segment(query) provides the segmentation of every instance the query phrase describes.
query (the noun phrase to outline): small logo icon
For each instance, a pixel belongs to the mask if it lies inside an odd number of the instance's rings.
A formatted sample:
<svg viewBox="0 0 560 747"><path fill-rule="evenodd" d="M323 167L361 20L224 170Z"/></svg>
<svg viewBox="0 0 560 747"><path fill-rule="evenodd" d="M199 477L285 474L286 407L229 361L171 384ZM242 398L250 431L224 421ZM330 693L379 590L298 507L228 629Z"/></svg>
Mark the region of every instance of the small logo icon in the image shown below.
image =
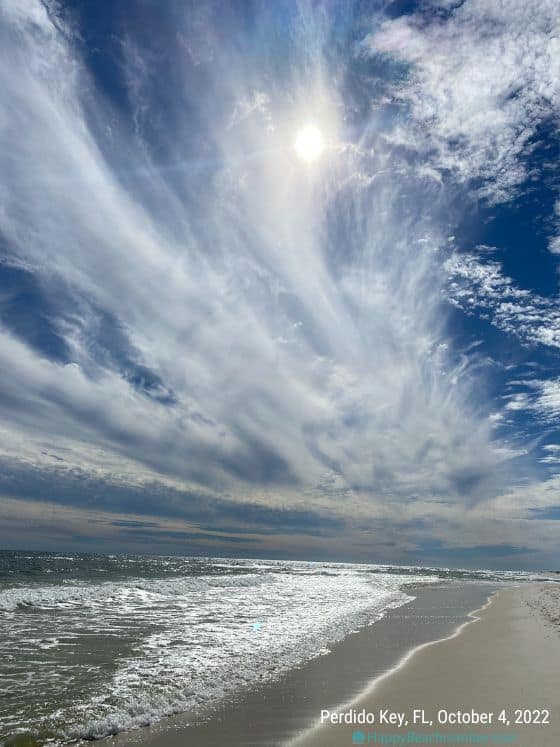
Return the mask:
<svg viewBox="0 0 560 747"><path fill-rule="evenodd" d="M355 744L364 744L366 740L366 736L364 732L362 731L354 731L352 735L352 743Z"/></svg>
<svg viewBox="0 0 560 747"><path fill-rule="evenodd" d="M262 623L258 622L255 622L253 625L253 629L255 632L259 632L262 626Z"/></svg>

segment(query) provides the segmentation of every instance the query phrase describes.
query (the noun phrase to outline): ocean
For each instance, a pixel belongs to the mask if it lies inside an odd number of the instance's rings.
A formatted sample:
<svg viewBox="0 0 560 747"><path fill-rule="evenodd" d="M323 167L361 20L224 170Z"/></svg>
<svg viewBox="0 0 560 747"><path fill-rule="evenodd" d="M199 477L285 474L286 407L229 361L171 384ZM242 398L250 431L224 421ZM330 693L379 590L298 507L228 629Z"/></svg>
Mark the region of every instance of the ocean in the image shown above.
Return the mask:
<svg viewBox="0 0 560 747"><path fill-rule="evenodd" d="M329 648L356 630L369 626L412 599L412 586L432 583L524 581L542 577L526 573L457 570L377 565L241 559L16 552L0 551L0 743L8 743L19 734L55 745L78 739L98 738L151 723L177 712L208 714L226 700L279 678L285 673L329 652Z"/></svg>

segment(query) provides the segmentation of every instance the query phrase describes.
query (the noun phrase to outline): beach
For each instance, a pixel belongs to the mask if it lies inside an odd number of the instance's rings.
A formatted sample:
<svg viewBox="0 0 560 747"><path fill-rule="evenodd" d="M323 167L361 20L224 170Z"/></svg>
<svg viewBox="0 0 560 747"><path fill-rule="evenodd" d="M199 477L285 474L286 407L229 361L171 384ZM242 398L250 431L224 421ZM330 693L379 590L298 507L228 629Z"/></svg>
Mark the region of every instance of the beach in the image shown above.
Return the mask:
<svg viewBox="0 0 560 747"><path fill-rule="evenodd" d="M381 678L361 697L351 704L356 711L363 709L379 717L380 710L407 714L409 722L407 727L326 725L314 729L292 742L292 747L326 747L349 744L356 743L399 744L389 736L405 736L410 732L426 736L433 734L434 739L422 743L445 744L434 735L475 735L468 744L515 744L530 747L556 747L560 742L559 676L560 668L560 587L552 585L532 585L502 591L474 616L474 621L465 625L456 635L413 652L401 665ZM436 722L438 711L445 711L441 718L448 720L448 714L471 714L494 714L492 722L481 725L441 725ZM414 709L422 710L434 725L419 727L411 723ZM515 724L517 710L522 711L516 718L544 720L549 711L549 724ZM504 710L509 725L497 720ZM362 743L360 733L366 737Z"/></svg>
<svg viewBox="0 0 560 747"><path fill-rule="evenodd" d="M380 622L345 639L328 655L295 672L283 680L222 709L206 721L192 720L185 714L159 722L154 727L121 734L110 741L119 746L138 744L151 747L190 745L205 747L219 744L298 747L326 747L355 744L515 744L530 747L556 747L560 742L558 719L558 672L560 668L560 641L558 633L560 587L550 584L530 584L504 588L479 587L476 591L490 597L477 612L463 615L456 604L473 592L473 587L419 589L415 601L390 613ZM409 723L400 727L388 725L318 724L322 710L341 714L348 711L405 715ZM550 724L515 725L515 710L540 712L543 719L548 709ZM487 720L480 724L454 725L437 723L437 714L444 710L452 720L460 710L462 718ZM411 724L415 708L434 723L429 726ZM366 680L364 671L367 660L378 668ZM355 697L334 702L335 696L353 690ZM509 727L497 720L502 710L506 711ZM464 734L467 741L441 741Z"/></svg>
<svg viewBox="0 0 560 747"><path fill-rule="evenodd" d="M401 661L411 649L452 634L460 626L469 620L469 611L480 606L500 587L496 584L475 582L450 581L408 588L411 599L405 604L388 611L374 624L358 629L330 648L329 652L288 671L281 677L226 700L205 717L187 712L160 721L147 728L120 733L111 742L120 746L137 745L152 747L191 745L210 747L225 743L261 747L287 744L297 735L306 731L325 708L336 709L368 688L373 678L381 676Z"/></svg>
<svg viewBox="0 0 560 747"><path fill-rule="evenodd" d="M346 744L352 737L352 724L319 724L321 717L350 709L410 714L414 708L427 711L448 707L469 709L494 708L480 683L504 676L513 691L504 698L519 708L546 708L547 700L525 698L520 674L533 671L530 694L552 694L558 655L559 584L551 584L555 574L293 561L145 556L66 555L16 552L2 554L4 571L0 597L0 675L4 696L0 701L0 745L61 745L99 740L109 747L210 746L228 744L252 747L295 744ZM388 732L400 737L406 731L404 722ZM474 633L478 636L471 650L462 651ZM376 726L395 726L395 721L380 722ZM409 672L417 672L418 686ZM455 689L442 676L452 678Z"/></svg>
<svg viewBox="0 0 560 747"><path fill-rule="evenodd" d="M290 561L185 557L40 553L0 552L0 705L0 743L57 744L129 734L134 739L182 724L199 740L223 723L236 734L235 719L252 724L250 737L276 743L311 724L322 704L339 704L400 658L409 647L444 634L484 601L489 587L531 578L523 573ZM246 735L240 732L236 742L243 744Z"/></svg>

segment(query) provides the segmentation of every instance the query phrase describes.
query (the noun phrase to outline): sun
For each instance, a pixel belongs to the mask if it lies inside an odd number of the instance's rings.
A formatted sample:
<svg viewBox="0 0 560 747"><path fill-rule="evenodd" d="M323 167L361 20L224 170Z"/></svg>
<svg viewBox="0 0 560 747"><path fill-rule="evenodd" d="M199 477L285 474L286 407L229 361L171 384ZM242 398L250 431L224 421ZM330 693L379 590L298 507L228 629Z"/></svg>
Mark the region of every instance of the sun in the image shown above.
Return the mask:
<svg viewBox="0 0 560 747"><path fill-rule="evenodd" d="M325 143L324 138L320 130L313 125L307 125L300 130L297 135L294 144L294 148L299 158L309 163L317 160L323 152L325 148Z"/></svg>

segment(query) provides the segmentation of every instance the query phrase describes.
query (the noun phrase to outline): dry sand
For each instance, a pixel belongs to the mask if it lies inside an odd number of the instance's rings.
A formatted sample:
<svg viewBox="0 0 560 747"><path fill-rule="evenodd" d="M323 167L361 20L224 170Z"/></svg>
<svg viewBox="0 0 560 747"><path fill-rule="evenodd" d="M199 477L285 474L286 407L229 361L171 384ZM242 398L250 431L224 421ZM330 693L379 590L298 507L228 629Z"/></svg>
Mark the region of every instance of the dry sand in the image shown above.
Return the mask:
<svg viewBox="0 0 560 747"><path fill-rule="evenodd" d="M401 665L379 679L360 697L338 710L364 709L377 717L381 708L406 713L410 724L401 728L375 724L370 726L326 725L316 727L290 743L294 747L327 747L352 744L353 731L362 731L366 738L363 743L355 736L355 743L383 744L379 735L406 736L408 732L445 735L474 734L488 737L487 744L513 744L528 747L560 747L560 585L546 584L503 590L453 637L424 646L409 655ZM437 724L437 713L441 708L449 712L464 711L491 712L495 714L493 725L452 727ZM549 709L550 725L522 725L514 723L516 709ZM431 728L412 724L413 708L424 709L433 722ZM508 727L495 721L503 708L512 723ZM498 742L494 735L513 735L514 740ZM442 744L446 742L434 740L426 744Z"/></svg>

